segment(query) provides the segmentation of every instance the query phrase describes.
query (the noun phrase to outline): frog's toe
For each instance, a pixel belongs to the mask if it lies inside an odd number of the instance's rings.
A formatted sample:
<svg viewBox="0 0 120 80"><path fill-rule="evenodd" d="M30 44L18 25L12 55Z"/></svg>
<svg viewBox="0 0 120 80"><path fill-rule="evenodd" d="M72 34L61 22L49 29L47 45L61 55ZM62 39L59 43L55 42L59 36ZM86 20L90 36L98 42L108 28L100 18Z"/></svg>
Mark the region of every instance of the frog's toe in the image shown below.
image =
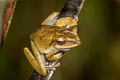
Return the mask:
<svg viewBox="0 0 120 80"><path fill-rule="evenodd" d="M48 69L46 70L51 70L55 71L57 66L58 68L60 66L60 62L58 60L56 61L47 63L46 68Z"/></svg>

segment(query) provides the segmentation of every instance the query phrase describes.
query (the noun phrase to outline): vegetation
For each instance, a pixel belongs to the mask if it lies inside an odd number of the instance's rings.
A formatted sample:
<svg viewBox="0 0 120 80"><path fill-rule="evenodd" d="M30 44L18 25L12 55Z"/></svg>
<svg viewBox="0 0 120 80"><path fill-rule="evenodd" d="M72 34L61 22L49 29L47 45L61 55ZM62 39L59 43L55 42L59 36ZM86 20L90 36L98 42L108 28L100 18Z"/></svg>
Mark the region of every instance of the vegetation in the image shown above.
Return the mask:
<svg viewBox="0 0 120 80"><path fill-rule="evenodd" d="M80 34L79 32L80 38L82 43L80 47L77 47L66 53L61 61L61 65L57 70L55 73L53 78L56 80L119 80L120 68L120 22L119 24L120 18L120 1L118 0L105 0L103 3L103 0L86 0L85 4L79 16L79 24ZM18 0L18 1L13 19L7 38L3 47L0 52L0 79L3 80L28 80L30 76L32 73L32 68L29 64L23 52L23 49L25 45L30 46L29 41L29 34L35 30L36 26L39 26L44 19L52 12L55 11L59 11L63 5L64 1L65 0Z"/></svg>

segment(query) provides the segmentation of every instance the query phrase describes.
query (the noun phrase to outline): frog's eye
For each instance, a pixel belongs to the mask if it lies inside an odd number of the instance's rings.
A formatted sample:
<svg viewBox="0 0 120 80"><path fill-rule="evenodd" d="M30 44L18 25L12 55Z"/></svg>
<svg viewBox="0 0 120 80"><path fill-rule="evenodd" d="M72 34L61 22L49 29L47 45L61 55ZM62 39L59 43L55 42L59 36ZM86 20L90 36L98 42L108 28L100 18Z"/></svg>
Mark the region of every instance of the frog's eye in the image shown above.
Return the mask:
<svg viewBox="0 0 120 80"><path fill-rule="evenodd" d="M55 41L60 45L64 45L65 43L65 41Z"/></svg>
<svg viewBox="0 0 120 80"><path fill-rule="evenodd" d="M63 38L63 36L59 36L59 38L57 38L56 42L58 43L56 44L63 45L66 43L64 36Z"/></svg>

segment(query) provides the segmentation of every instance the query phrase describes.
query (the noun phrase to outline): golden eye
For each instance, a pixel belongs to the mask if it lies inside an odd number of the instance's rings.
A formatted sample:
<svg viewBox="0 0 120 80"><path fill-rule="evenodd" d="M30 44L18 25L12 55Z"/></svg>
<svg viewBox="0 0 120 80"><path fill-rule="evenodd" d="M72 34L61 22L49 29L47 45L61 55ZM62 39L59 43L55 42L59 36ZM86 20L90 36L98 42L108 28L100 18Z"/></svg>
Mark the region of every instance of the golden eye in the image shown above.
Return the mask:
<svg viewBox="0 0 120 80"><path fill-rule="evenodd" d="M65 41L55 41L60 45L64 45L65 43Z"/></svg>

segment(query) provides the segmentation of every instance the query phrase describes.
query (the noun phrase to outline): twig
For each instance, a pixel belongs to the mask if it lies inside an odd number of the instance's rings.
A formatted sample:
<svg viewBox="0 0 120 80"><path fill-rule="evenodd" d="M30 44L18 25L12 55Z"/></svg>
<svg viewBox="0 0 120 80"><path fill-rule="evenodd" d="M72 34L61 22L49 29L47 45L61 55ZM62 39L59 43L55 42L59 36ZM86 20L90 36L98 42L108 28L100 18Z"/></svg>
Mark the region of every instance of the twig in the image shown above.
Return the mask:
<svg viewBox="0 0 120 80"><path fill-rule="evenodd" d="M30 79L31 80L44 80L44 77L40 75L40 74L35 71L32 73L32 75Z"/></svg>
<svg viewBox="0 0 120 80"><path fill-rule="evenodd" d="M61 12L59 16L58 17L58 18L67 17L71 17L77 21L78 21L78 16L80 12L80 11L82 8L85 1L86 0L66 0L64 6L61 10Z"/></svg>
<svg viewBox="0 0 120 80"><path fill-rule="evenodd" d="M50 79L52 76L54 72L55 71L50 71L47 75L46 77L45 77L41 75L35 71L32 73L32 75L30 79L31 80L50 80Z"/></svg>

